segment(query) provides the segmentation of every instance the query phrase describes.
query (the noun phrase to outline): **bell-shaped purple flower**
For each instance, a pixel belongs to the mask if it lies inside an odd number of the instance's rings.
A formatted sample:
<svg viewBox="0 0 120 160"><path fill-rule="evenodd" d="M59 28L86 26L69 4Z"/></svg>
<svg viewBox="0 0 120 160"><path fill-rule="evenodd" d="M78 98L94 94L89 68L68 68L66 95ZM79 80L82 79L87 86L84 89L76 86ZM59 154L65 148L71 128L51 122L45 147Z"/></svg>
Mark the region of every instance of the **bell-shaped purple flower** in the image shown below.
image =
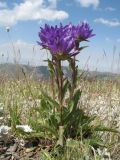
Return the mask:
<svg viewBox="0 0 120 160"><path fill-rule="evenodd" d="M93 29L90 29L90 27L88 23L81 22L83 23L79 23L77 26L73 26L73 36L79 41L83 41L88 39L95 35L96 34L91 33L93 32Z"/></svg>
<svg viewBox="0 0 120 160"><path fill-rule="evenodd" d="M69 31L67 31L68 27L67 25L65 26L64 27L61 23L58 27L57 24L55 27L47 25L46 23L43 29L43 27L40 27L39 37L41 41L42 42L38 42L38 44L42 46L44 48L48 49L52 54L53 55L60 54L60 55L64 54L68 54L70 55L74 54L73 49L74 51L74 40L70 33L69 35L67 32Z"/></svg>
<svg viewBox="0 0 120 160"><path fill-rule="evenodd" d="M61 23L59 26L55 25L56 26L52 26L45 24L45 26L44 27L40 27L39 38L40 38L40 42L37 43L42 46L44 48L49 50L53 56L59 55L63 55L74 56L78 54L80 50L79 49L79 42L86 40L91 37L95 35L93 34L92 33L93 29L92 31L87 23L80 23L76 26L75 26L70 23L70 24L63 26Z"/></svg>

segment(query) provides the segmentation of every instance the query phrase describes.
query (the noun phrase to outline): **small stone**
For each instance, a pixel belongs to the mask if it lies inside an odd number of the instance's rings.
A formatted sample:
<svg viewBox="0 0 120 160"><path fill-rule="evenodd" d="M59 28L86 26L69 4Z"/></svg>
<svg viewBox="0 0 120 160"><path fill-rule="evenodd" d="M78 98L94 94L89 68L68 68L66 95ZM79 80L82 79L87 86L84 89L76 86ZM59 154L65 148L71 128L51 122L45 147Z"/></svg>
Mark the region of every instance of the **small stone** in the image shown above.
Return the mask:
<svg viewBox="0 0 120 160"><path fill-rule="evenodd" d="M10 156L13 154L10 152L6 152L5 155L5 157Z"/></svg>
<svg viewBox="0 0 120 160"><path fill-rule="evenodd" d="M6 152L7 148L0 148L0 154L4 154Z"/></svg>
<svg viewBox="0 0 120 160"><path fill-rule="evenodd" d="M7 147L2 147L4 148L0 148L0 151L2 149L4 151L8 150L7 149Z"/></svg>
<svg viewBox="0 0 120 160"><path fill-rule="evenodd" d="M3 159L6 160L11 160L11 155L10 155L5 158Z"/></svg>
<svg viewBox="0 0 120 160"><path fill-rule="evenodd" d="M1 140L0 143L0 145L3 145L4 143L5 142Z"/></svg>
<svg viewBox="0 0 120 160"><path fill-rule="evenodd" d="M17 125L16 128L20 129L27 133L33 132L32 131L32 130L30 126L26 125Z"/></svg>
<svg viewBox="0 0 120 160"><path fill-rule="evenodd" d="M1 155L0 158L2 160L4 160L5 156L6 155Z"/></svg>
<svg viewBox="0 0 120 160"><path fill-rule="evenodd" d="M19 160L20 158L17 153L13 153L12 155L14 160L15 157L15 160Z"/></svg>
<svg viewBox="0 0 120 160"><path fill-rule="evenodd" d="M27 157L31 158L36 154L33 152L31 152L27 154Z"/></svg>
<svg viewBox="0 0 120 160"><path fill-rule="evenodd" d="M28 153L33 151L37 148L33 147L30 147L32 148L26 148L26 153Z"/></svg>
<svg viewBox="0 0 120 160"><path fill-rule="evenodd" d="M11 147L7 149L7 152L16 152L18 145L16 144L12 145L14 146L9 146Z"/></svg>
<svg viewBox="0 0 120 160"><path fill-rule="evenodd" d="M1 126L0 127L0 134L6 135L7 133L8 135L8 131L12 128L4 125Z"/></svg>

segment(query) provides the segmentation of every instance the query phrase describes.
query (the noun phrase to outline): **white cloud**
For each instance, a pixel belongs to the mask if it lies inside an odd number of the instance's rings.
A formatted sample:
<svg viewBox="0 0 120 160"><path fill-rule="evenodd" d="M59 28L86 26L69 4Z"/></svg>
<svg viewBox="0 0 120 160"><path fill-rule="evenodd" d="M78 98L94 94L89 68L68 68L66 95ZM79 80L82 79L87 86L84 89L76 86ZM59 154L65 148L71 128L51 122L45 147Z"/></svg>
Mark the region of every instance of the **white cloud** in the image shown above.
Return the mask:
<svg viewBox="0 0 120 160"><path fill-rule="evenodd" d="M48 63L43 61L46 60L48 55L47 56L47 52L45 50L41 50L41 47L35 44L28 43L22 40L18 40L13 42L13 44L12 46L11 42L2 44L0 44L0 62L14 62L15 59L18 63L24 64L28 64L29 63L31 65L48 65L46 64ZM14 49L13 47L14 45ZM14 51L15 49L15 53Z"/></svg>
<svg viewBox="0 0 120 160"><path fill-rule="evenodd" d="M15 50L15 55L13 52L13 48L11 43L10 42L8 43L0 44L0 61L1 63L8 62L14 62L15 58L19 64L27 64L35 66L42 65L47 65L47 62L43 61L50 57L47 51L43 50L41 50L41 47L35 44L33 44L26 42L22 40L17 40L13 42ZM112 59L113 59L112 54L109 54L112 49L112 47L111 45L107 51L106 49L106 57L105 55L103 60L103 54L102 50L98 50L98 48L93 46L91 49L87 48L87 49L83 51L83 53L78 55L78 60L80 60L78 63L78 64L81 69L85 69L96 70L96 68L101 71L111 71L111 67ZM115 63L114 67L114 71L117 72L117 65L118 55L117 53L115 59L114 63ZM67 65L67 63L65 61L63 65ZM16 54L16 59L15 57ZM99 64L98 62L99 59ZM97 53L99 54L96 54Z"/></svg>
<svg viewBox="0 0 120 160"><path fill-rule="evenodd" d="M94 6L95 9L99 4L100 2L100 0L75 0L78 1L81 5L83 7L87 7Z"/></svg>
<svg viewBox="0 0 120 160"><path fill-rule="evenodd" d="M99 23L112 27L116 27L120 26L120 21L117 19L110 20L102 18L98 18L94 20L94 22Z"/></svg>
<svg viewBox="0 0 120 160"><path fill-rule="evenodd" d="M115 11L116 9L112 7L108 7L104 9L107 11Z"/></svg>
<svg viewBox="0 0 120 160"><path fill-rule="evenodd" d="M107 38L106 36L105 41L110 42L111 40L108 36Z"/></svg>
<svg viewBox="0 0 120 160"><path fill-rule="evenodd" d="M120 43L120 38L114 39L112 39L108 37L106 37L105 40L107 42L112 42L113 44L117 42L118 43Z"/></svg>
<svg viewBox="0 0 120 160"><path fill-rule="evenodd" d="M120 38L119 39L118 37L117 42L120 43Z"/></svg>
<svg viewBox="0 0 120 160"><path fill-rule="evenodd" d="M48 0L49 3L51 8L56 8L57 6L57 0Z"/></svg>
<svg viewBox="0 0 120 160"><path fill-rule="evenodd" d="M0 2L0 10L2 8L6 8L7 6L6 2Z"/></svg>
<svg viewBox="0 0 120 160"><path fill-rule="evenodd" d="M23 2L19 4L14 4L16 5L12 8L14 9L4 9L0 10L0 25L8 26L9 25L13 25L17 23L19 21L36 20L49 20L47 21L54 20L61 20L69 17L68 13L62 10L57 10L56 6L57 4L57 0L46 0L48 1L40 0L24 0ZM46 2L48 3L45 3Z"/></svg>

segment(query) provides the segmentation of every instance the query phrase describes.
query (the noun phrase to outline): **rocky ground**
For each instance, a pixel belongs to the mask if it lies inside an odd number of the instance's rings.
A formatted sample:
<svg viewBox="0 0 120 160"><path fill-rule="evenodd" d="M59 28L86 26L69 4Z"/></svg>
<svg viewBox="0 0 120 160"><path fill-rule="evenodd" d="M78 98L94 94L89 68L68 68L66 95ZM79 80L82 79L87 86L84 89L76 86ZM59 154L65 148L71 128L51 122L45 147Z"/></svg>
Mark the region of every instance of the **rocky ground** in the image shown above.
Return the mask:
<svg viewBox="0 0 120 160"><path fill-rule="evenodd" d="M3 109L1 104L0 111L0 159L3 160L21 160L34 159L39 160L40 158L40 151L45 148L49 151L51 148L52 142L49 140L31 139L24 139L26 140L16 138L13 136L9 136L9 135L11 128L7 126L3 123L3 119L2 114L3 116ZM92 115L96 115L100 118L99 119L105 126L114 127L118 129L120 132L120 101L119 94L115 93L117 94L113 94L111 97L108 95L94 95L82 94L85 96L82 96L80 103L80 104L86 112ZM117 140L119 141L113 146L112 155L112 160L120 160L120 143L118 138ZM32 132L32 130L29 126L25 125L21 125L23 126L17 126L17 127L22 129L26 132ZM108 160L110 159L108 158L107 158Z"/></svg>
<svg viewBox="0 0 120 160"><path fill-rule="evenodd" d="M18 139L14 137L9 137L6 142L5 138L4 140L0 140L0 160L32 160L32 159L36 160L40 160L40 157L41 149L47 149L45 150L49 151L51 150L52 142L49 140L45 140L41 139L41 140L36 138L34 139Z"/></svg>

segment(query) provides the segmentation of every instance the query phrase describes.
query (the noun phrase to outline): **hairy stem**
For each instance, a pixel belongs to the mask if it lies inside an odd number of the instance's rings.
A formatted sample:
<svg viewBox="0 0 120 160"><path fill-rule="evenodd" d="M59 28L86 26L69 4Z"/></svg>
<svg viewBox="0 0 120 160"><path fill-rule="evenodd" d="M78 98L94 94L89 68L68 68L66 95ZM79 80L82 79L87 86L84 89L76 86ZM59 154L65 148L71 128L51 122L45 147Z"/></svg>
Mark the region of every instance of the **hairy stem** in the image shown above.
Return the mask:
<svg viewBox="0 0 120 160"><path fill-rule="evenodd" d="M71 88L70 95L70 99L73 97L75 88L76 88L77 76L77 71L75 63L75 56L72 60L71 58L70 66L71 65L72 72L71 83Z"/></svg>
<svg viewBox="0 0 120 160"><path fill-rule="evenodd" d="M63 80L62 70L61 65L61 60L58 60L57 63L58 67L57 65L58 69L57 67L57 78L58 82L57 80L58 84L57 83L58 87L58 96L60 108L60 117L61 127L63 125L62 122L62 109L63 107L62 94Z"/></svg>
<svg viewBox="0 0 120 160"><path fill-rule="evenodd" d="M54 86L55 88L54 81L54 75L51 74L51 87L52 97L54 101L55 99L55 95ZM55 113L56 109L55 105L54 107L53 105L53 113ZM52 63L54 61L52 57Z"/></svg>

